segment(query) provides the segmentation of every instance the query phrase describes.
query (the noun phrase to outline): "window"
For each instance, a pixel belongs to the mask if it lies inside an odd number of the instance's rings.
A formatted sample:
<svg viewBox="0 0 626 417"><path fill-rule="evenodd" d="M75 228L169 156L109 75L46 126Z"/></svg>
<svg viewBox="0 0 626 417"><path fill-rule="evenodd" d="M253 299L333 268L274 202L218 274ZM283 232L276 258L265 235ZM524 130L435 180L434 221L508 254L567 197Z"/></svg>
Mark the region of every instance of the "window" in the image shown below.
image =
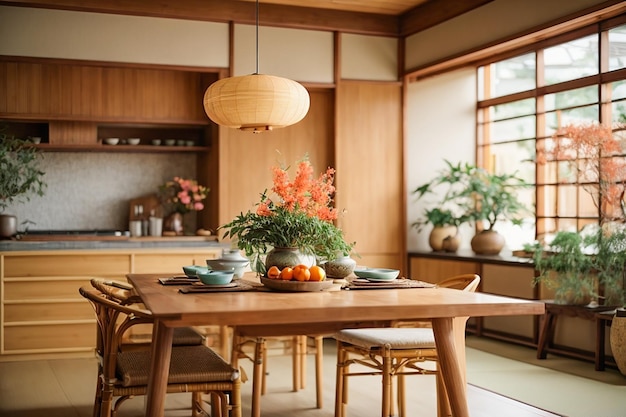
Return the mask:
<svg viewBox="0 0 626 417"><path fill-rule="evenodd" d="M590 223L596 224L605 216L618 216L617 207L599 208L596 196L600 189L596 180L582 180L576 168L583 166L588 159L583 155L576 155L574 169L571 161L555 156L544 161L542 157L557 145L552 135L564 126L595 122L614 127L617 122L626 123L626 16L621 17L544 41L522 52L509 52L507 57L500 56L497 61L486 62L477 69L478 88L477 119L477 163L495 173L517 173L534 186L532 191L519 193L527 207L534 207L534 216L530 215L521 229L506 224L508 236L517 236L516 241L524 243L561 230L577 230ZM621 150L603 156L602 160L626 166L626 140L622 140ZM617 130L616 135L623 133Z"/></svg>

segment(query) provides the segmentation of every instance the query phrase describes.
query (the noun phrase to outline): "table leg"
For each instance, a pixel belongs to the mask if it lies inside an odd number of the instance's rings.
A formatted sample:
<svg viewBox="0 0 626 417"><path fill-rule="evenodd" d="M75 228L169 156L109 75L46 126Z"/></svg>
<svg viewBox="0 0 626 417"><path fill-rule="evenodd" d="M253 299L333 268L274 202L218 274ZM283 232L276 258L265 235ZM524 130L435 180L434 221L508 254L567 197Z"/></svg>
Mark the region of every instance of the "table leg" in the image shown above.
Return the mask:
<svg viewBox="0 0 626 417"><path fill-rule="evenodd" d="M557 316L547 311L544 316L540 333L537 351L537 359L546 359L547 355L547 347L552 344L553 336L556 323Z"/></svg>
<svg viewBox="0 0 626 417"><path fill-rule="evenodd" d="M440 370L449 399L452 413L455 417L469 417L469 412L467 403L465 384L465 369L461 369L461 365L457 354L457 350L455 346L455 329L453 324L454 318L438 318L432 320L433 329L439 361Z"/></svg>
<svg viewBox="0 0 626 417"><path fill-rule="evenodd" d="M164 417L165 398L167 389L167 382L171 356L174 329L166 326L161 322L157 320L153 326L152 356L151 361L146 398L146 417Z"/></svg>
<svg viewBox="0 0 626 417"><path fill-rule="evenodd" d="M603 319L596 316L595 320L596 326L596 336L595 359L595 371L605 371L605 327L606 323Z"/></svg>

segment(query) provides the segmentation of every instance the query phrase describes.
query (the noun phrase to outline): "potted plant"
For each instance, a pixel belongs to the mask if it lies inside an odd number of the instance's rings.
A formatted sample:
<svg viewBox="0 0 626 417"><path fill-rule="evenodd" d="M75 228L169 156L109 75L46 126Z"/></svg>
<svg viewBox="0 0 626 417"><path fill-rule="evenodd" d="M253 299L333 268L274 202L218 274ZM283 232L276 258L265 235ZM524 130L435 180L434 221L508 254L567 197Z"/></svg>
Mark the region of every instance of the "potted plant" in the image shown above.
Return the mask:
<svg viewBox="0 0 626 417"><path fill-rule="evenodd" d="M582 186L590 195L598 213L598 222L593 233L587 235L585 228L579 232L557 232L554 241L563 242L566 236L572 243L568 249L562 248L544 257L540 246L536 245L534 259L543 270L535 282L547 282L549 268L562 267L550 273L563 289L557 287L557 292L583 295L590 286L590 295L603 304L617 307L611 328L610 342L613 354L621 372L626 376L626 312L623 307L626 303L626 227L626 210L624 199L626 192L626 162L623 158L622 142L615 134L625 128L623 124L612 126L593 122L566 125L555 132L549 145L539 151L537 157L538 165L563 161L569 169L569 180ZM567 261L568 256L574 257L577 262ZM562 279L564 274L570 275L569 279ZM579 240L578 246L574 247L575 239Z"/></svg>
<svg viewBox="0 0 626 417"><path fill-rule="evenodd" d="M435 206L431 208L424 208L422 216L412 223L412 227L416 228L418 233L422 231L424 227L430 224L433 227L429 235L429 245L435 251L443 250L453 252L457 250L460 242L459 226L468 221L469 217L465 213L465 204L466 197L461 197L462 189L462 182L458 176L462 171L459 164L455 165L445 159L446 168L442 170L431 180L415 188L412 193L417 196L417 200L430 196L439 195L438 199L429 203Z"/></svg>
<svg viewBox="0 0 626 417"><path fill-rule="evenodd" d="M522 204L518 197L519 190L530 185L515 173L511 174L507 173L501 174L490 173L485 169L475 166L467 165L461 168L464 187L461 196L471 197L473 201L467 206L467 214L471 220L475 221L480 231L472 238L471 243L472 250L478 254L497 255L505 245L505 238L493 228L499 220L506 220L518 225L521 224L522 219L518 214L529 211L527 207Z"/></svg>
<svg viewBox="0 0 626 417"><path fill-rule="evenodd" d="M17 217L3 212L12 204L29 201L31 194L43 195L46 185L43 179L45 173L39 168L40 156L37 148L29 141L17 138L7 132L7 128L3 126L0 130L0 214L0 238L9 238L17 234Z"/></svg>
<svg viewBox="0 0 626 417"><path fill-rule="evenodd" d="M263 192L255 210L242 213L229 223L219 227L225 231L224 238L232 238L251 260L252 269L263 275L271 266L278 266L280 270L285 266L293 266L304 262L308 267L318 261L322 262L335 259L338 253L349 255L354 244L345 242L342 231L332 223L338 216L337 208L332 207L334 169L329 168L315 180L313 176L313 168L308 158L299 161L295 178L291 182L286 168L273 167L273 197L268 196L267 189Z"/></svg>
<svg viewBox="0 0 626 417"><path fill-rule="evenodd" d="M177 176L159 187L159 197L168 210L168 214L164 221L163 228L166 232L172 232L177 235L184 235L184 215L192 211L200 211L204 209L204 205L203 200L205 200L210 190L209 188L199 184L196 180L186 179Z"/></svg>
<svg viewBox="0 0 626 417"><path fill-rule="evenodd" d="M526 182L515 174L493 174L484 169L468 163L453 164L445 160L447 168L430 182L415 189L413 193L417 194L419 198L431 192L438 186L444 184L449 186L438 204L440 208L426 211L426 219L417 221L412 225L419 228L426 224L431 223L435 226L443 226L447 224L457 227L461 224L468 221L474 221L483 229L473 237L471 244L474 252L480 254L498 254L504 246L504 238L493 229L498 220L506 219L518 225L522 220L515 216L527 208L518 200L517 193L519 188L529 186Z"/></svg>

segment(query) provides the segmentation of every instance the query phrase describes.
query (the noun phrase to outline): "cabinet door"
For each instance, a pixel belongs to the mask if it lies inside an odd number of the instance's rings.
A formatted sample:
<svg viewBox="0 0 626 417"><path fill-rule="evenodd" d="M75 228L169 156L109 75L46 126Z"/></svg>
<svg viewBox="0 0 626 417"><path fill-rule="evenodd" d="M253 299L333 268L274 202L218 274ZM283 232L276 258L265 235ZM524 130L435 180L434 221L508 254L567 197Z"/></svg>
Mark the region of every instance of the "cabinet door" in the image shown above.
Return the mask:
<svg viewBox="0 0 626 417"><path fill-rule="evenodd" d="M409 262L410 278L428 282L437 283L454 276L458 275L471 273L476 274L480 274L481 272L479 263L468 261L462 261L439 259L416 257L410 257Z"/></svg>
<svg viewBox="0 0 626 417"><path fill-rule="evenodd" d="M484 264L482 270L482 291L487 293L525 299L535 299L536 291L532 284L534 277L534 268L526 266L514 266L490 264ZM483 332L495 332L502 333L533 340L536 330L535 325L536 317L526 315L523 316L483 317Z"/></svg>

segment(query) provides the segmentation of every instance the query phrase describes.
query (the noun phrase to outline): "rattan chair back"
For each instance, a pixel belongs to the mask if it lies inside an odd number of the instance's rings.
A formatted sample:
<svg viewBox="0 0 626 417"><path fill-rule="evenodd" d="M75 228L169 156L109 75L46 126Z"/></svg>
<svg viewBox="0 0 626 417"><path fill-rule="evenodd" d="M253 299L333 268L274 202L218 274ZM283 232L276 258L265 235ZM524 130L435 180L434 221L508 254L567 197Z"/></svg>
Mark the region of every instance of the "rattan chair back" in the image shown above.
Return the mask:
<svg viewBox="0 0 626 417"><path fill-rule="evenodd" d="M114 417L122 403L131 397L146 394L149 374L151 351L148 346L144 349L124 349L124 335L135 325L153 323L153 318L150 312L136 303L140 300L131 288L120 288L113 284L101 281L93 281L91 287L84 286L79 289L80 294L92 304L96 315L97 329L96 355L99 360L99 374L93 413L94 417ZM167 392L192 392L192 416L207 415L205 404L202 393L210 393L211 415L225 417L230 415L240 417L241 413L240 386L239 372L227 363L211 349L201 344L172 347L170 371L168 379Z"/></svg>

